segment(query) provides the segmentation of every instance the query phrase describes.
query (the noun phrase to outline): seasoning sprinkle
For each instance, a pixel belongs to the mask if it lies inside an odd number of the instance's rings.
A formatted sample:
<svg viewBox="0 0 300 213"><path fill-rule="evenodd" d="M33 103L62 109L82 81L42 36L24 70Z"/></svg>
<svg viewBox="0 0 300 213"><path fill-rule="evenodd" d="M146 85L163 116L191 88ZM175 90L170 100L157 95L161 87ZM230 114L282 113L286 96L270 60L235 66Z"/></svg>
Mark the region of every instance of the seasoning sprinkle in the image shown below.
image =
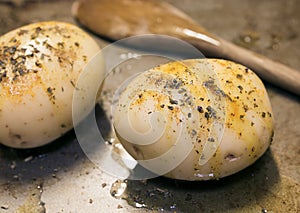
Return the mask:
<svg viewBox="0 0 300 213"><path fill-rule="evenodd" d="M243 77L241 74L237 74L236 77L241 80Z"/></svg>
<svg viewBox="0 0 300 213"><path fill-rule="evenodd" d="M172 106L168 106L169 111L170 110L173 110L175 108Z"/></svg>
<svg viewBox="0 0 300 213"><path fill-rule="evenodd" d="M197 106L197 108L198 112L203 113L204 112L203 107L199 106Z"/></svg>
<svg viewBox="0 0 300 213"><path fill-rule="evenodd" d="M178 101L171 98L169 98L170 105L171 104L177 105L178 103Z"/></svg>

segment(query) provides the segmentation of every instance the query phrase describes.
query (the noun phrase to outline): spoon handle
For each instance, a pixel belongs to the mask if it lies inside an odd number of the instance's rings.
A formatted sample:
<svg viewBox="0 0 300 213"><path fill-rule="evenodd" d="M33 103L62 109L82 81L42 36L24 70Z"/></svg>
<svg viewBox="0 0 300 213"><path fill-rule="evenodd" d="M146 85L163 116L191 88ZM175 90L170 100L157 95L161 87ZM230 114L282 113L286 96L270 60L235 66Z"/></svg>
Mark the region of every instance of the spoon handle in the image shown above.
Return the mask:
<svg viewBox="0 0 300 213"><path fill-rule="evenodd" d="M289 91L295 94L300 95L300 71L294 69L280 63L272 60L262 55L253 52L244 48L238 46L230 42L218 37L214 36L210 36L214 42L209 42L199 38L189 38L191 43L201 50L212 55L235 61L248 67L252 70L256 72L261 78L271 83Z"/></svg>

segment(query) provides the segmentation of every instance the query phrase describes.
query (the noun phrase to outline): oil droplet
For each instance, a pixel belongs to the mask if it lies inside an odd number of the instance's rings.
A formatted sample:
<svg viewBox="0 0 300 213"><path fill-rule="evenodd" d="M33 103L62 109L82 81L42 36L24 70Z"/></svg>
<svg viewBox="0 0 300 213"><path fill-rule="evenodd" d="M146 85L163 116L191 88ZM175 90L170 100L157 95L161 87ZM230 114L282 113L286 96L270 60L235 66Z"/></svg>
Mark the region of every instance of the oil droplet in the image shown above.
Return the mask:
<svg viewBox="0 0 300 213"><path fill-rule="evenodd" d="M175 210L176 208L176 204L174 204L170 206L171 211L172 210Z"/></svg>
<svg viewBox="0 0 300 213"><path fill-rule="evenodd" d="M111 192L112 197L119 198L126 200L128 204L136 208L141 208L148 209L152 211L154 210L166 212L173 212L178 210L178 206L175 202L173 194L169 190L162 188L158 187L154 184L147 184L148 181L118 180L112 185L110 193Z"/></svg>
<svg viewBox="0 0 300 213"><path fill-rule="evenodd" d="M145 208L146 206L147 205L143 204L135 202L135 207L138 208Z"/></svg>
<svg viewBox="0 0 300 213"><path fill-rule="evenodd" d="M251 31L247 32L242 32L239 36L239 38L234 42L241 46L250 48L250 47L254 46L259 39L260 39L260 35L256 32L254 31Z"/></svg>
<svg viewBox="0 0 300 213"><path fill-rule="evenodd" d="M199 178L206 179L210 179L215 177L214 173L205 174L199 173L195 172L197 173L194 173L194 176Z"/></svg>
<svg viewBox="0 0 300 213"><path fill-rule="evenodd" d="M110 193L113 197L118 198L123 198L123 195L127 187L127 180L118 180L112 184L110 191Z"/></svg>

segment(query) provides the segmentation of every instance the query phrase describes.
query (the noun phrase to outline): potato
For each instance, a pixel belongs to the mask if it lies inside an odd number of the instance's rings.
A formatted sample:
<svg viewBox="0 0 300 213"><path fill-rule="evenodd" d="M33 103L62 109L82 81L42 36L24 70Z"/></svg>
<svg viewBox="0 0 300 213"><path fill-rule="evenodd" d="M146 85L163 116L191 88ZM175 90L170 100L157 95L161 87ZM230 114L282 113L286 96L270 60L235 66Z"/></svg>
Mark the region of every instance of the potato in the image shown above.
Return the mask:
<svg viewBox="0 0 300 213"><path fill-rule="evenodd" d="M11 147L22 148L28 148L37 147L48 143L56 139L68 131L73 127L72 118L72 101L73 93L78 78L87 63L99 50L97 43L86 33L77 27L71 24L60 22L44 22L27 25L14 30L0 37L0 143Z"/></svg>
<svg viewBox="0 0 300 213"><path fill-rule="evenodd" d="M131 81L122 92L114 111L114 126L117 137L125 148L141 165L157 174L176 179L189 180L201 180L216 179L230 175L243 169L255 162L267 149L272 139L274 126L272 110L265 87L259 78L249 69L241 65L226 60L210 59L191 59L182 61L173 62L159 66L144 72Z"/></svg>

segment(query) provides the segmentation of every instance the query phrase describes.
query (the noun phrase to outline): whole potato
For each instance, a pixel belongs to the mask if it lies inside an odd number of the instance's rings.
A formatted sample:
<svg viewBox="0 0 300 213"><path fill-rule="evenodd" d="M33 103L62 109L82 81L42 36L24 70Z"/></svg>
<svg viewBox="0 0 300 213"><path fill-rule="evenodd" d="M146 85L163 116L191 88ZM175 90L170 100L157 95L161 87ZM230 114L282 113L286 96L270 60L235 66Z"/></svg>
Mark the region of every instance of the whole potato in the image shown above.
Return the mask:
<svg viewBox="0 0 300 213"><path fill-rule="evenodd" d="M72 118L72 102L73 92L78 78L87 63L99 50L97 43L86 33L77 27L71 24L60 22L44 22L27 25L14 30L0 37L0 143L11 147L22 148L30 148L40 146L48 143L56 139L65 133L73 127Z"/></svg>
<svg viewBox="0 0 300 213"><path fill-rule="evenodd" d="M215 179L233 174L245 168L257 160L267 149L272 139L274 126L271 106L264 86L260 79L249 69L241 65L226 60L208 59L193 59L189 60L173 62L156 67L139 75L128 84L120 96L114 112L114 127L118 138L126 150L144 167L159 175L163 175L171 178L187 180L200 180Z"/></svg>

